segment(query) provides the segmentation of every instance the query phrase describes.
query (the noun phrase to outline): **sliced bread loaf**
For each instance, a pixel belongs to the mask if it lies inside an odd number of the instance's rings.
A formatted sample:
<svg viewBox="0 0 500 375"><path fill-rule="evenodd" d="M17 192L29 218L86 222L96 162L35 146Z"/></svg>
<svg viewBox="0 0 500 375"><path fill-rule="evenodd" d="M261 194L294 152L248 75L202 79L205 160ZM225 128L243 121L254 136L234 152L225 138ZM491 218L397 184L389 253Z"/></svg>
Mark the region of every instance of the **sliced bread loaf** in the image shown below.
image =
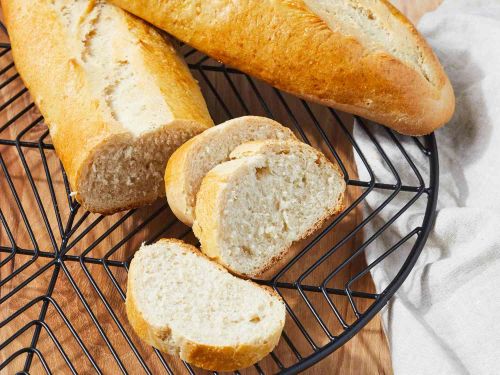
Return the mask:
<svg viewBox="0 0 500 375"><path fill-rule="evenodd" d="M126 304L128 318L136 333L146 342L162 351L178 356L182 359L200 368L217 371L229 371L247 367L263 358L277 345L285 322L286 308L280 297L271 290L249 281L239 279L217 264L209 260L194 247L177 240L163 240L151 245L141 247L132 260L129 271Z"/></svg>
<svg viewBox="0 0 500 375"><path fill-rule="evenodd" d="M233 149L244 142L268 139L295 139L293 133L287 128L268 118L252 116L246 116L230 120L218 126L211 128L188 141L175 152L169 160L165 175L166 192L168 202L174 214L187 225L192 226L194 218L196 196L202 180L206 173L216 165L229 159L229 155Z"/></svg>
<svg viewBox="0 0 500 375"><path fill-rule="evenodd" d="M236 148L230 155L234 159L216 166L204 178L197 196L196 216L193 228L194 232L201 242L202 251L235 273L247 277L257 277L283 256L293 243L309 235L331 216L341 210L345 183L341 173L322 153L303 143L295 141L266 140L247 143Z"/></svg>
<svg viewBox="0 0 500 375"><path fill-rule="evenodd" d="M149 204L164 195L164 173L167 161L173 151L188 139L213 125L200 89L184 61L172 44L150 25L103 0L1 0L2 10L8 29L16 68L48 125L55 150L61 160L76 199L85 209L105 214Z"/></svg>

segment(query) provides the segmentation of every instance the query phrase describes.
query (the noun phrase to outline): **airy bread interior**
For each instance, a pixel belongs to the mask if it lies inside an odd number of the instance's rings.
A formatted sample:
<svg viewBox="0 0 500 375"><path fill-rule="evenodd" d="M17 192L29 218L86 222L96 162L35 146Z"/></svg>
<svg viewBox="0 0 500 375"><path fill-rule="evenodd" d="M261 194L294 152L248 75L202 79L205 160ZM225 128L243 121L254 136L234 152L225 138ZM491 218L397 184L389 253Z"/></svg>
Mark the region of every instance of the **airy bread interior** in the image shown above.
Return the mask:
<svg viewBox="0 0 500 375"><path fill-rule="evenodd" d="M285 321L285 305L277 295L251 282L237 278L201 254L196 248L175 240L161 240L155 244L147 246L143 245L133 258L130 268L127 295L127 303L133 303L133 307L151 329L153 335L150 343L172 354L178 355L187 360L187 346L196 345L223 348L228 347L261 346L276 345ZM251 361L258 361L265 353L250 353ZM149 333L138 331L139 336L147 338Z"/></svg>
<svg viewBox="0 0 500 375"><path fill-rule="evenodd" d="M131 208L137 206L138 202L149 203L164 195L164 171L168 160L172 153L187 140L201 131L200 125L190 121L178 121L170 126L144 134L140 137L135 137L128 133L110 137L106 142L102 142L89 157L89 161L82 170L77 189L77 193L83 197L85 206L102 213L112 212L118 209Z"/></svg>
<svg viewBox="0 0 500 375"><path fill-rule="evenodd" d="M340 210L345 184L343 177L336 167L319 152L306 144L294 141L288 142L270 140L243 144L232 152L231 157L236 159L221 164L212 169L204 179L197 200L195 224L193 228L201 243L202 250L237 274L254 277L265 271L296 241L300 240L317 228L324 220Z"/></svg>
<svg viewBox="0 0 500 375"><path fill-rule="evenodd" d="M195 137L178 150L169 161L165 178L167 198L174 213L184 222L189 225L193 223L195 212L196 195L200 187L203 178L210 169L222 162L227 161L232 150L244 142L269 139L287 140L295 138L294 134L287 128L268 118L252 116L246 116L233 119L215 127L208 129L201 134ZM182 157L175 156L180 153Z"/></svg>

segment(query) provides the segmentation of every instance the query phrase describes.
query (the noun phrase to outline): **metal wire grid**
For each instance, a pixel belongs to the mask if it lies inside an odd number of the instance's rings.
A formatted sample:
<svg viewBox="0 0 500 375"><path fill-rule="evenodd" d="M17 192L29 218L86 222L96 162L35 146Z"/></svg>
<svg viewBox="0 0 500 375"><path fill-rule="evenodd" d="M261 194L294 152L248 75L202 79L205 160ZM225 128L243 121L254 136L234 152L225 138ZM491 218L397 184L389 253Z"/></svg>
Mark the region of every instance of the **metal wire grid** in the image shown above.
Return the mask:
<svg viewBox="0 0 500 375"><path fill-rule="evenodd" d="M122 270L127 272L137 236L150 243L174 230L180 237L193 242L192 232L174 219L165 203L109 217L82 212L78 203L72 199L66 176L55 156L48 131L15 70L8 43L0 43L0 112L5 120L0 128L0 186L3 190L0 194L0 256L0 289L0 309L7 312L0 324L0 341L0 372L14 363L21 363L20 373L28 374L36 360L38 368L50 373L56 371L50 366L54 355L39 348L42 334L65 364L64 372L78 373L77 367L92 368L98 373L107 373L111 362L120 372L153 372L152 360L168 374L183 372L193 374L201 372L184 362L181 367L173 363L173 359L155 350L153 360L130 331L121 309L125 298ZM414 139L414 145L428 160L423 172L407 151L408 143L387 128L386 134L414 173L416 183L410 184L403 182L370 125L359 119L359 124L384 160L394 180L390 182L378 181L376 173L353 135L352 127L334 110L321 108L330 115L329 123L320 123L316 107L300 100L301 114L289 101L300 102L274 89L269 91L275 96L267 99L262 92L263 84L235 70L226 67L185 46L183 51L195 76L199 79L211 111L217 122L243 114L263 114L287 124L308 144L321 143L343 171L349 188L359 193L353 203L303 246L302 250L270 280L257 280L274 288L287 301L288 323L279 345L284 348L275 351L264 361L244 373L296 373L309 367L337 349L356 334L383 307L409 274L427 238L434 217L438 183L438 164L436 143L433 135ZM423 221L368 266L360 260L366 249L417 201L426 200L426 213ZM356 289L355 284L389 256L411 242L408 254L397 275L381 293ZM374 191L388 192L388 197L366 217L333 243L325 240L362 206L367 196ZM376 231L374 235L352 245L365 226L399 194L410 194L408 202ZM368 172L371 180L363 181L350 176L350 163L332 140L332 135L347 139ZM79 322L82 317L68 316L66 303L78 303L88 324L97 334L90 340ZM344 257L325 271L320 282L309 283L310 275L339 255L343 246L351 247ZM23 183L30 186L21 192L9 170L12 166L12 154L18 158L24 172ZM94 266L104 271L118 299L112 300L92 270ZM46 281L44 294L19 298L20 294L43 277ZM51 316L56 316L69 333L64 341L48 322ZM332 280L357 262L355 274L341 280L342 287L332 287ZM94 340L102 341L107 360L104 366L92 349ZM88 289L96 294L107 315L106 321L96 311L96 305L87 295ZM25 332L31 333L30 345L8 351ZM318 313L318 295L329 305L330 316ZM67 341L73 339L79 352L77 361L67 351ZM336 298L347 298L352 311L342 311L337 307ZM39 212L26 211L25 204L27 194L31 196ZM124 345L118 345L110 335L109 324L118 332ZM63 300L58 293L64 275L65 295L71 294L71 301ZM289 303L289 292L305 306L301 314L297 305ZM27 234L28 242L19 245L16 234L20 229ZM27 321L13 332L8 332L9 325L22 318ZM36 176L30 159L34 157L42 169ZM318 340L318 330L312 330L305 320L315 321L322 336ZM23 318L38 305L39 312L36 318ZM290 280L290 270L298 264L300 272ZM145 233L153 222L160 222L151 233ZM19 223L11 222L12 211L18 215ZM224 91L218 86L222 75L225 80ZM115 233L122 230L125 235L116 239ZM59 190L57 181L61 181L65 188ZM95 256L96 249L108 249ZM6 89L14 93L5 98ZM19 90L10 89L17 82ZM36 264L36 270L25 275ZM338 328L332 330L332 320ZM126 227L131 219L134 225Z"/></svg>

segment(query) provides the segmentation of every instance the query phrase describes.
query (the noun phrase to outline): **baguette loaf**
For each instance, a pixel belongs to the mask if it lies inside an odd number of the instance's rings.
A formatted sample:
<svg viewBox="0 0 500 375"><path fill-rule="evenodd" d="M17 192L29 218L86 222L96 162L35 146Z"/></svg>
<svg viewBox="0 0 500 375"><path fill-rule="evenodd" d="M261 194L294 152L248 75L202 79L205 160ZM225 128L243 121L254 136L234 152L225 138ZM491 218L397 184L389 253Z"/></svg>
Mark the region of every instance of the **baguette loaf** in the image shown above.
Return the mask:
<svg viewBox="0 0 500 375"><path fill-rule="evenodd" d="M343 194L346 186L341 173L323 154L306 144L296 141L267 140L246 143L236 148L231 154L233 160L220 164L211 170L204 178L197 196L195 221L193 227L193 231L200 241L203 252L223 265L234 273L246 277L259 277L266 271L288 251L294 242L301 240L320 227L323 222L342 209Z"/></svg>
<svg viewBox="0 0 500 375"><path fill-rule="evenodd" d="M249 281L239 279L205 257L194 247L177 240L161 240L155 244L142 247L135 255L131 263L129 271L126 304L126 309L129 321L139 337L160 350L175 355L196 366L207 370L230 371L249 366L266 356L278 343L285 321L286 310L281 298L273 291Z"/></svg>
<svg viewBox="0 0 500 375"><path fill-rule="evenodd" d="M203 178L207 172L221 162L227 161L232 150L244 142L268 139L296 139L292 132L287 128L272 120L262 117L246 116L239 118L233 119L215 127L209 129L191 139L174 152L167 165L165 176L166 192L169 205L173 212L181 221L190 226L193 225L196 196Z"/></svg>
<svg viewBox="0 0 500 375"><path fill-rule="evenodd" d="M216 59L257 77L283 90L314 101L377 121L405 134L420 135L429 133L449 120L454 110L454 95L450 83L437 58L423 38L406 18L386 0L253 0L231 1L139 0L110 0L114 3L150 22Z"/></svg>
<svg viewBox="0 0 500 375"><path fill-rule="evenodd" d="M11 41L16 67L48 124L55 149L65 168L72 190L77 192L76 199L87 209L94 212L109 213L150 203L164 194L164 170L168 158L174 150L188 139L212 125L211 120L199 88L188 69L171 44L150 26L119 8L99 0L2 0L2 6Z"/></svg>

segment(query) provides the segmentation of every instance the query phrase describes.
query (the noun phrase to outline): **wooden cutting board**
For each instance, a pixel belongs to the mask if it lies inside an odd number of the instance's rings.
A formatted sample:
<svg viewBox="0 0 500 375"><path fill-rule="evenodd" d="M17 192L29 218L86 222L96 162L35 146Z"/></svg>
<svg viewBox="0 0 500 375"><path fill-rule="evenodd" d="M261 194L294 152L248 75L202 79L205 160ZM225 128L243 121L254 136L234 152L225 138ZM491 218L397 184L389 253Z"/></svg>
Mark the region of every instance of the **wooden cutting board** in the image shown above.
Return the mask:
<svg viewBox="0 0 500 375"><path fill-rule="evenodd" d="M38 347L54 373L67 372L68 368L50 338L51 334L58 338L80 373L93 373L71 333L60 317L56 307L60 307L79 333L88 349L107 373L119 373L115 361L107 350L86 311L86 307L90 307L98 319L127 370L132 373L142 373L142 369L113 322L114 317L126 325L123 308L116 308L122 305L120 295L110 281L109 275L99 266L72 264L66 263L66 268L59 272L54 304L49 305L46 320L48 328L42 327ZM310 374L392 374L390 355L386 339L381 326L380 318L376 316L363 330L344 346L306 372ZM45 294L52 275L51 271L43 272L43 267L50 262L50 258L38 258L36 263L29 265L20 277L4 285L0 290L0 299L16 288L17 280L22 280L37 272L41 272L40 276L27 286L15 297L9 299L0 307L0 322L37 296ZM18 155L0 146L0 150L27 215L40 211ZM10 208L1 194L9 188L0 180L0 206L9 224L13 236L18 246L30 248L29 234L23 225L19 211L10 197ZM44 167L37 156L38 149L24 154L33 176L33 183L38 186L42 200L50 201L50 193L44 180ZM393 2L415 22L425 12L438 6L441 0L400 0ZM0 329L0 343L28 322L38 319L41 304L36 304ZM84 249L116 221L107 218L96 225L95 230L75 245L70 254ZM16 350L28 347L36 327L34 325L0 353L0 363ZM108 237L106 241L118 241L139 223L142 213L138 213L130 223L126 222ZM42 237L38 246L51 246L41 215L30 222L33 230ZM344 160L351 161L350 173L355 174L352 151L349 143L335 145ZM16 268L26 263L26 259L19 256L6 267L0 268L0 280L5 278ZM155 359L153 353L131 333L130 338L147 361ZM22 370L26 355L22 354L3 371L7 374ZM8 89L1 92L0 103L22 89L22 83L14 82ZM115 307L115 316L111 315L91 284L93 279L99 287L99 291ZM83 306L75 296L71 282L76 283L83 293L90 306ZM124 291L126 273L120 268L112 274ZM34 374L43 373L42 361L35 355L30 372ZM33 139L38 139L47 129L42 125L37 125L28 132ZM154 219L145 231L151 234L165 223ZM167 234L173 236L186 231L185 227L175 225L167 230ZM365 278L359 289L375 292L371 279ZM47 168L58 172L59 164L55 157L49 157ZM100 244L90 254L95 257L101 256L109 249ZM340 311L349 311L346 298L335 301ZM57 191L64 193L60 174L53 181ZM171 365L174 372L185 373L185 368L174 360ZM35 120L37 115L35 111L23 120L25 126ZM0 115L0 125L13 114L2 111ZM318 307L319 313L331 314L327 305L322 305ZM352 215L351 225L356 225L360 216L358 211ZM6 233L0 230L0 245L6 244ZM29 103L27 98L17 103L18 110ZM68 215L67 206L61 206L62 215ZM264 368L266 373L276 371L275 367ZM8 254L0 252L0 261L4 260ZM354 274L356 270L350 269L347 275ZM156 364L149 366L155 372ZM141 239L136 239L136 247ZM51 226L58 227L54 221ZM322 122L321 113L318 120ZM317 144L321 148L325 145Z"/></svg>

